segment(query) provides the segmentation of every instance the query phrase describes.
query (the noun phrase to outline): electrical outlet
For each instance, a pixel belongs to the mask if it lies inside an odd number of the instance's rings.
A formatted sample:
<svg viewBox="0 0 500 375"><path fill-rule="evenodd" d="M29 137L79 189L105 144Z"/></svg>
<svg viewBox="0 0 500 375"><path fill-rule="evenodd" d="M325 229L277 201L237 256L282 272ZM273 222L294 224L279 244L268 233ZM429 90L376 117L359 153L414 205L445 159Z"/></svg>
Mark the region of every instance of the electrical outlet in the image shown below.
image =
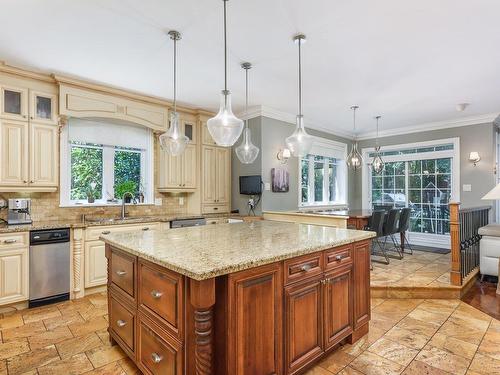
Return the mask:
<svg viewBox="0 0 500 375"><path fill-rule="evenodd" d="M162 198L155 198L155 205L157 206L161 206L162 204Z"/></svg>
<svg viewBox="0 0 500 375"><path fill-rule="evenodd" d="M7 207L7 203L6 200L2 199L0 199L0 208L5 208Z"/></svg>
<svg viewBox="0 0 500 375"><path fill-rule="evenodd" d="M182 206L184 205L184 197L179 197L179 205Z"/></svg>
<svg viewBox="0 0 500 375"><path fill-rule="evenodd" d="M266 182L264 185L264 187L266 191L270 191L271 190L271 186L269 182Z"/></svg>
<svg viewBox="0 0 500 375"><path fill-rule="evenodd" d="M471 184L463 184L463 191L466 192L470 192L472 191L472 187Z"/></svg>

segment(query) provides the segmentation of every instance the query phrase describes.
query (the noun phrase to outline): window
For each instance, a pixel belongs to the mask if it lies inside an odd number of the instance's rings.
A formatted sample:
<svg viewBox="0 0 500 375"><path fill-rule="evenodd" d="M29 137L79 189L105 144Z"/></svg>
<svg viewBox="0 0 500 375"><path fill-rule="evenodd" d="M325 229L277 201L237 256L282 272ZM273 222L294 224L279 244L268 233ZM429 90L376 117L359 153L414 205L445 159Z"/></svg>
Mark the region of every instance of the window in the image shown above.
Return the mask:
<svg viewBox="0 0 500 375"><path fill-rule="evenodd" d="M317 138L313 147L312 153L300 159L299 169L300 180L299 201L299 206L346 204L347 197L346 193L347 185L347 177L345 165L345 159L346 145L336 142Z"/></svg>
<svg viewBox="0 0 500 375"><path fill-rule="evenodd" d="M385 146L381 151L385 166L384 171L380 174L373 174L371 168L363 168L363 186L368 186L367 190L363 188L363 207L371 207L376 208L381 205L395 207L411 207L410 228L411 236L419 243L426 245L443 246L449 246L449 210L448 205L451 199L459 201L459 140L457 139L440 140L407 145ZM370 162L373 157L373 149L362 151L366 161Z"/></svg>
<svg viewBox="0 0 500 375"><path fill-rule="evenodd" d="M61 139L61 166L67 166L61 169L61 205L67 205L92 204L96 205L117 204L125 192L130 192L137 198L144 196L144 203L151 203L152 197L152 134L148 129L131 125L108 123L78 119L71 119L67 129L64 129Z"/></svg>

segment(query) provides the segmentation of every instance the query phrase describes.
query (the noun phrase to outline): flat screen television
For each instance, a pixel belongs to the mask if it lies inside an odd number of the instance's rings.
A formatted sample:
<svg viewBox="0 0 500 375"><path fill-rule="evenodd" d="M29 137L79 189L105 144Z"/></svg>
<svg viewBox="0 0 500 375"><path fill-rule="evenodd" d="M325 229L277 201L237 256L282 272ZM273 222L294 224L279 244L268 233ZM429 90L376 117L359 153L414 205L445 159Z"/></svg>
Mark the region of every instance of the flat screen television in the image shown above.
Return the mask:
<svg viewBox="0 0 500 375"><path fill-rule="evenodd" d="M260 175L255 175L253 176L240 176L239 178L240 194L245 195L260 195L262 192L262 181Z"/></svg>

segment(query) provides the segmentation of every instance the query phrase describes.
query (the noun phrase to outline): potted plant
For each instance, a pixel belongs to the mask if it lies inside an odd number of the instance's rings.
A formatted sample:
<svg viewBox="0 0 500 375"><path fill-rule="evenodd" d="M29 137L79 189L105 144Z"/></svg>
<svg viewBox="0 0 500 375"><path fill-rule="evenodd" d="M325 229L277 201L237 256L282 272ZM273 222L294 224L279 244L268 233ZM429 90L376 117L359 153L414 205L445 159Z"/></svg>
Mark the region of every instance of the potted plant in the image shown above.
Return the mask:
<svg viewBox="0 0 500 375"><path fill-rule="evenodd" d="M95 191L97 184L94 182L92 182L87 189L87 199L88 203L94 203L95 201Z"/></svg>
<svg viewBox="0 0 500 375"><path fill-rule="evenodd" d="M115 193L115 197L119 198L117 199L122 199L124 194L127 192L133 193L134 197L137 191L137 183L133 181L128 180L115 185L114 189ZM126 198L125 196L125 203L130 203L131 199L128 195Z"/></svg>

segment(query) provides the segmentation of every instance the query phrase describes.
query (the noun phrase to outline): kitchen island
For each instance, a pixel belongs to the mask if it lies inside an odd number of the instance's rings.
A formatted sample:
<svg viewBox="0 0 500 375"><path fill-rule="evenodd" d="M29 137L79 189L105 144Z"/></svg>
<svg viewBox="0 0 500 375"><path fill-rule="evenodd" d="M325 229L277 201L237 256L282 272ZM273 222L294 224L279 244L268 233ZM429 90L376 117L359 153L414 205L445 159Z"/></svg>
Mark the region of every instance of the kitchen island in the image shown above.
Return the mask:
<svg viewBox="0 0 500 375"><path fill-rule="evenodd" d="M166 231L157 230L103 235L108 261L109 336L123 349L145 374L236 375L300 374L343 341L354 342L368 332L370 313L370 240L374 233L303 224L265 221L195 227Z"/></svg>

